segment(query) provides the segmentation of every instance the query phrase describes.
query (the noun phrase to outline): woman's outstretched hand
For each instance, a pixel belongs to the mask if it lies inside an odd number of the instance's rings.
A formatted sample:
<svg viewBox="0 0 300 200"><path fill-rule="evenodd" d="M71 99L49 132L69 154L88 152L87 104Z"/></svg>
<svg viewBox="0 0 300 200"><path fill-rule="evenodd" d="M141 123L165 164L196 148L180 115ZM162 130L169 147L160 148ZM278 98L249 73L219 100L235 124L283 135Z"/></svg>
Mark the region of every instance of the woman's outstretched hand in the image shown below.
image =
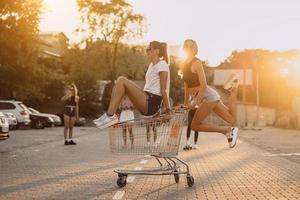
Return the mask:
<svg viewBox="0 0 300 200"><path fill-rule="evenodd" d="M166 109L166 111L164 115L163 114L163 118L168 120L171 119L172 113L171 109Z"/></svg>

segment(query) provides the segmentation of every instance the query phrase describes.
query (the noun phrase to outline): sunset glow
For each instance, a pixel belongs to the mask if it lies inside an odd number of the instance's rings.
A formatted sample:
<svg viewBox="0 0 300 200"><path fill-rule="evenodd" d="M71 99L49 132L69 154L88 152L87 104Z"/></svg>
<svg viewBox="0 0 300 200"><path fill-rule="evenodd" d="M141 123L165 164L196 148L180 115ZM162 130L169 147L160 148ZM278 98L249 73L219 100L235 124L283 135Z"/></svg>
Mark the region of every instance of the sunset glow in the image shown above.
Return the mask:
<svg viewBox="0 0 300 200"><path fill-rule="evenodd" d="M131 0L129 1L133 6L135 11L142 14L146 17L148 26L146 35L141 39L130 42L133 43L145 43L151 40L157 40L164 41L171 45L181 45L186 38L192 38L198 42L199 46L199 57L208 61L213 66L218 64L234 50L238 49L242 50L248 48L262 48L281 51L291 49L300 48L300 2L296 0L283 1L283 0L274 1L268 0L263 1L255 0L239 1L235 0L219 1L197 0L181 1L163 0L165 1L153 0L152 1L142 0L137 1ZM72 42L76 42L80 40L80 35L76 35L74 31L79 22L79 15L76 5L76 0L44 0L45 4L45 9L41 26L41 30L46 31L61 31L66 33Z"/></svg>

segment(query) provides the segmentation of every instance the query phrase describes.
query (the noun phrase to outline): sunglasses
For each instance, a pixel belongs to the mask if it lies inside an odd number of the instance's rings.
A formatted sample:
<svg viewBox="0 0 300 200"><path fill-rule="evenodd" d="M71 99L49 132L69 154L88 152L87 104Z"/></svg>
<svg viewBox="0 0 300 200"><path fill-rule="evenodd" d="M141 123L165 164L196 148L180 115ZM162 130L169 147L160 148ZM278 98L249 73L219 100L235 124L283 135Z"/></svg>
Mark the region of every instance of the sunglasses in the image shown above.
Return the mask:
<svg viewBox="0 0 300 200"><path fill-rule="evenodd" d="M184 45L183 48L185 49L190 48L190 49L194 48L194 45Z"/></svg>

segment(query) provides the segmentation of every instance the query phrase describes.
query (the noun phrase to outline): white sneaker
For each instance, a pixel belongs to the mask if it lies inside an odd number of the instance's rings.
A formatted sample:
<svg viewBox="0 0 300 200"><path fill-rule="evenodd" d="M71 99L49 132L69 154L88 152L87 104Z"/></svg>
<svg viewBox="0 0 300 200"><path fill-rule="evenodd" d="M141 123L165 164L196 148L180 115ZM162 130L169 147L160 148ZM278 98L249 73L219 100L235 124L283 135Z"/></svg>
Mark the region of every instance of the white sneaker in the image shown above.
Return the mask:
<svg viewBox="0 0 300 200"><path fill-rule="evenodd" d="M115 124L118 123L118 118L116 114L112 115L114 116L108 116L105 112L104 116L101 116L101 118L102 120L97 122L96 125L97 128L102 129L106 128Z"/></svg>
<svg viewBox="0 0 300 200"><path fill-rule="evenodd" d="M199 147L198 148L197 144L193 144L192 147L194 149L198 149Z"/></svg>
<svg viewBox="0 0 300 200"><path fill-rule="evenodd" d="M103 120L103 119L106 115L106 113L104 114L98 118L94 120L93 121L94 124L96 124Z"/></svg>
<svg viewBox="0 0 300 200"><path fill-rule="evenodd" d="M238 75L236 74L232 74L229 78L225 83L224 85L224 89L230 91L234 88L238 88L239 83L238 82L239 78L238 80Z"/></svg>
<svg viewBox="0 0 300 200"><path fill-rule="evenodd" d="M230 149L231 148L235 147L237 141L238 135L238 128L236 127L232 127L230 132L226 134L229 145Z"/></svg>

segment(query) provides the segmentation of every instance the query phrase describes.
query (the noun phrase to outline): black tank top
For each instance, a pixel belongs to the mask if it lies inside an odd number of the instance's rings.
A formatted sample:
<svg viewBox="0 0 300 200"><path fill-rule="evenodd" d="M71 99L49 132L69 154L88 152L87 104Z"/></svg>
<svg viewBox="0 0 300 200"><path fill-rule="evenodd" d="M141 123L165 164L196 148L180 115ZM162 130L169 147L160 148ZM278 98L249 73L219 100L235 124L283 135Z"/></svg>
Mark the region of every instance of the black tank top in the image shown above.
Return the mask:
<svg viewBox="0 0 300 200"><path fill-rule="evenodd" d="M71 96L71 98L67 99L66 104L66 106L76 106L75 97L76 96Z"/></svg>
<svg viewBox="0 0 300 200"><path fill-rule="evenodd" d="M200 59L196 58L195 56L192 61L191 61L185 65L182 72L183 72L183 78L184 82L188 85L188 88L192 88L195 87L200 86L200 83L197 73L193 73L191 70L191 67L194 62Z"/></svg>

